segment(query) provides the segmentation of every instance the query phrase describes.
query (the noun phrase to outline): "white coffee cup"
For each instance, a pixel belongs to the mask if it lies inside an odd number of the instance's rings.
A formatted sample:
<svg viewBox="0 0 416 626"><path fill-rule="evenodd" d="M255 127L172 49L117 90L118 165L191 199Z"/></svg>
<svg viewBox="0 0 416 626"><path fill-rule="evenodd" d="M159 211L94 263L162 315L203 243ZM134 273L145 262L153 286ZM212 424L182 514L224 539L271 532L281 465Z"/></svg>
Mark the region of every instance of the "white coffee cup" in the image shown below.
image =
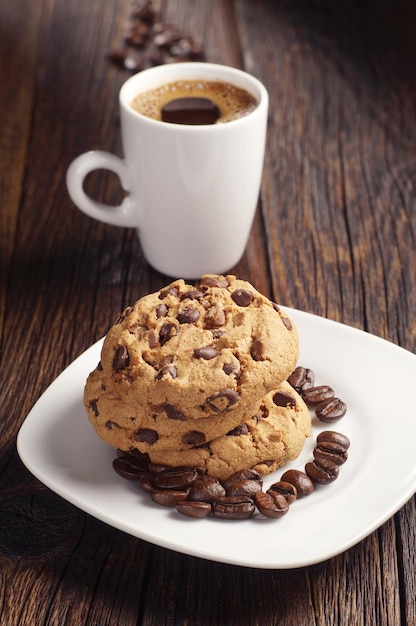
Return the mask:
<svg viewBox="0 0 416 626"><path fill-rule="evenodd" d="M94 150L81 155L72 162L67 173L67 189L75 205L92 218L118 226L136 228L145 257L154 268L170 276L194 279L206 273L225 273L239 261L244 252L250 232L259 196L264 158L268 105L268 95L264 86L253 76L235 68L215 64L191 62L157 66L134 75L124 83L119 94L122 140L125 160L107 152ZM165 123L140 114L131 107L132 100L140 93L164 84L184 79L228 82L249 92L259 101L257 107L246 115L226 123L196 125ZM118 207L108 206L95 201L84 192L83 183L86 175L96 169L110 170L118 175L123 189L129 193Z"/></svg>

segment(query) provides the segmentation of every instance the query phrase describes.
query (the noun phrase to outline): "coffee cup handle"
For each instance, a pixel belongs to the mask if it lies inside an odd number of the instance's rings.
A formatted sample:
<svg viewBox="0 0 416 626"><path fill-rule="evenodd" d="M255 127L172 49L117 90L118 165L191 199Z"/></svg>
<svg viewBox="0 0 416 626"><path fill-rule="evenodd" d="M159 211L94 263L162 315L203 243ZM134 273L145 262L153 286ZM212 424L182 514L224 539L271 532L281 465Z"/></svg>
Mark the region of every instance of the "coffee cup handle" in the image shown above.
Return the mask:
<svg viewBox="0 0 416 626"><path fill-rule="evenodd" d="M69 195L76 206L90 217L108 224L124 227L138 227L138 213L135 199L133 179L126 161L110 153L103 151L93 150L80 155L71 163L67 171L66 182ZM91 172L98 169L104 169L113 172L119 177L122 188L129 193L118 206L107 205L94 200L85 193L83 185L85 177Z"/></svg>

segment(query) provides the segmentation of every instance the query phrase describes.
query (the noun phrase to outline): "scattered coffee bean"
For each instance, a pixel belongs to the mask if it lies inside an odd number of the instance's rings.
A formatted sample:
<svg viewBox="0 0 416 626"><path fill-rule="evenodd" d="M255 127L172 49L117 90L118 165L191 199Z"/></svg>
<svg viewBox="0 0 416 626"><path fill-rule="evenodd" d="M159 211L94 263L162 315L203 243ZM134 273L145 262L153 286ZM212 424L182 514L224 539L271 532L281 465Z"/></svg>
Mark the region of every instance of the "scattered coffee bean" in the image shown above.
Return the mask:
<svg viewBox="0 0 416 626"><path fill-rule="evenodd" d="M212 503L212 512L214 516L224 519L240 520L249 518L255 513L255 506L253 501L250 497L240 496L226 496Z"/></svg>
<svg viewBox="0 0 416 626"><path fill-rule="evenodd" d="M208 502L212 502L217 499L226 495L226 490L219 480L210 476L199 477L199 479L192 485L188 499L191 501Z"/></svg>
<svg viewBox="0 0 416 626"><path fill-rule="evenodd" d="M308 389L314 386L315 378L314 372L310 369L298 365L289 377L288 380L289 384L300 394L301 394Z"/></svg>
<svg viewBox="0 0 416 626"><path fill-rule="evenodd" d="M302 396L304 400L307 404L318 404L326 400L335 396L335 392L330 386L326 385L316 386L310 387L306 389L302 392Z"/></svg>
<svg viewBox="0 0 416 626"><path fill-rule="evenodd" d="M286 471L281 477L281 481L290 483L290 484L294 485L297 491L297 498L299 499L303 497L311 494L314 490L314 486L309 476L304 472L295 469L291 469Z"/></svg>
<svg viewBox="0 0 416 626"><path fill-rule="evenodd" d="M272 484L269 488L266 493L272 491L281 495L285 497L286 500L289 505L293 503L297 498L297 491L296 487L292 483L286 482L282 480Z"/></svg>
<svg viewBox="0 0 416 626"><path fill-rule="evenodd" d="M183 489L193 484L198 478L198 473L196 469L191 467L175 467L173 468L169 468L164 470L157 475L155 482L156 487L162 489Z"/></svg>
<svg viewBox="0 0 416 626"><path fill-rule="evenodd" d="M319 433L316 440L318 444L319 443L325 442L338 444L343 447L345 451L349 449L350 443L349 438L340 433L333 431L324 431Z"/></svg>
<svg viewBox="0 0 416 626"><path fill-rule="evenodd" d="M346 404L343 401L336 397L325 400L319 403L315 409L315 413L319 420L325 422L331 422L336 421L344 416L346 412L347 408Z"/></svg>
<svg viewBox="0 0 416 626"><path fill-rule="evenodd" d="M184 500L176 503L176 508L178 512L192 518L203 518L207 516L211 513L211 505L209 502Z"/></svg>
<svg viewBox="0 0 416 626"><path fill-rule="evenodd" d="M255 494L255 502L258 509L265 517L274 518L279 518L286 514L289 509L289 505L285 497L274 492L266 492L261 491Z"/></svg>
<svg viewBox="0 0 416 626"><path fill-rule="evenodd" d="M313 451L314 458L319 462L320 459L327 459L338 465L341 465L345 463L348 457L348 452L343 446L339 444L322 441L323 442L317 443Z"/></svg>
<svg viewBox="0 0 416 626"><path fill-rule="evenodd" d="M166 506L174 507L179 501L183 501L187 499L188 495L188 490L155 490L151 492L151 497L154 502L161 505Z"/></svg>
<svg viewBox="0 0 416 626"><path fill-rule="evenodd" d="M245 479L238 482L232 483L227 489L227 495L232 496L245 496L252 497L258 492L262 490L262 484L260 481L256 480Z"/></svg>
<svg viewBox="0 0 416 626"><path fill-rule="evenodd" d="M339 468L336 464L328 462L324 462L318 465L316 458L315 461L308 462L305 466L305 471L308 476L312 481L316 483L325 485L335 481L338 476Z"/></svg>

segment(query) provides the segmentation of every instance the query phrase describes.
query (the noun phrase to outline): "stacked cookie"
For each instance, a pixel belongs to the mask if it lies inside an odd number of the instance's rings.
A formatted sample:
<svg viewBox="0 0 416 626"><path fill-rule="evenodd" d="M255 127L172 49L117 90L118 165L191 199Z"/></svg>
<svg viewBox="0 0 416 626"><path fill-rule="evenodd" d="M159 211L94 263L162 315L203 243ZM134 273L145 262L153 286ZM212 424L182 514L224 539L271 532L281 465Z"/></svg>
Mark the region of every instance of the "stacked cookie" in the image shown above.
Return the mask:
<svg viewBox="0 0 416 626"><path fill-rule="evenodd" d="M304 402L286 380L295 367L298 356L298 338L295 326L279 307L257 291L250 283L228 276L206 275L195 288L179 279L158 292L146 296L124 311L110 329L104 341L100 363L88 378L85 388L84 401L88 416L98 435L113 446L125 450L136 449L148 454L151 462L167 465L193 465L213 476L224 478L241 469L255 467L263 476L300 453L306 436L310 435L310 414Z"/></svg>

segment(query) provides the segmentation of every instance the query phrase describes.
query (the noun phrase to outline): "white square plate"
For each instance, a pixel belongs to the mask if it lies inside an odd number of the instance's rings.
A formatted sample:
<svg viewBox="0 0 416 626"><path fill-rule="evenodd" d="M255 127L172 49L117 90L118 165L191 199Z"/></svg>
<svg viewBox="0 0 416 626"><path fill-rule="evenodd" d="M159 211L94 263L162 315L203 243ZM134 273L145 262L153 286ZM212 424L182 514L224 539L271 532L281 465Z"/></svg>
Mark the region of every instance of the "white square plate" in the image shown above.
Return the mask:
<svg viewBox="0 0 416 626"><path fill-rule="evenodd" d="M323 424L313 417L311 438L307 441L299 458L264 480L264 488L279 479L282 472L291 467L302 469L311 458L316 436L322 430L336 430L348 436L351 441L348 461L341 467L338 479L330 485L318 486L311 495L292 504L288 515L276 520L256 516L242 522L209 518L194 520L181 515L176 510L157 505L133 483L118 476L111 467L115 451L98 438L89 423L82 404L83 390L86 378L99 362L102 340L97 342L71 364L50 386L31 410L20 430L17 443L20 457L30 471L49 488L84 511L118 529L149 542L187 554L221 562L259 568L294 568L320 562L340 553L363 539L393 515L416 492L416 459L414 448L416 437L416 417L412 395L416 379L416 356L398 346L359 330L303 312L285 308L298 328L300 340L299 364L314 370L317 384L329 384L348 405L347 415L333 424Z"/></svg>

